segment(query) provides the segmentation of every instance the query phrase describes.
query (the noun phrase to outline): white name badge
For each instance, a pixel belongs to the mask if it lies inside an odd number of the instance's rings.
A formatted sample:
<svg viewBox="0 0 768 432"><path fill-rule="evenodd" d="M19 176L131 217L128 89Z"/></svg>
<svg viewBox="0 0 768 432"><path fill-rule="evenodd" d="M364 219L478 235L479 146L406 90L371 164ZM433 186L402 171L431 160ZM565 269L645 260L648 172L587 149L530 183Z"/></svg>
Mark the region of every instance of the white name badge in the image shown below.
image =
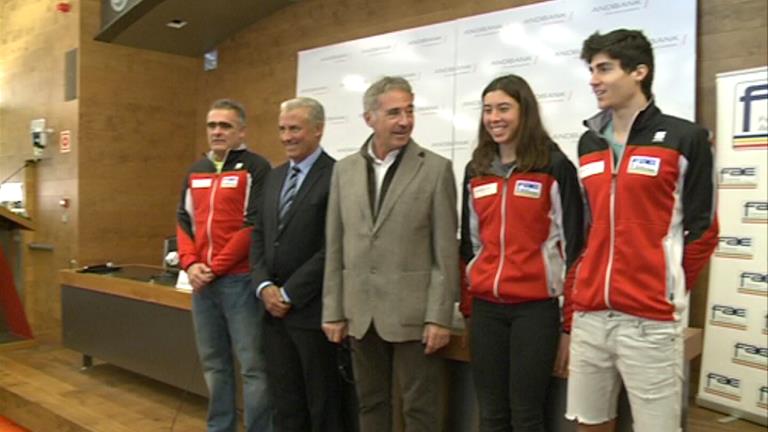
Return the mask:
<svg viewBox="0 0 768 432"><path fill-rule="evenodd" d="M651 176L657 176L660 168L661 162L660 158L645 156L632 156L628 164L627 173Z"/></svg>
<svg viewBox="0 0 768 432"><path fill-rule="evenodd" d="M238 184L239 177L235 176L226 176L222 178L221 183L221 187L224 188L236 188Z"/></svg>
<svg viewBox="0 0 768 432"><path fill-rule="evenodd" d="M201 179L192 179L191 187L194 188L210 188L212 184L212 179L210 178L205 178Z"/></svg>
<svg viewBox="0 0 768 432"><path fill-rule="evenodd" d="M498 183L491 183L475 187L472 190L473 198L478 199L487 196L494 195L498 193Z"/></svg>
<svg viewBox="0 0 768 432"><path fill-rule="evenodd" d="M603 173L605 170L605 161L598 161L583 165L583 166L579 167L579 178L583 179L593 175Z"/></svg>
<svg viewBox="0 0 768 432"><path fill-rule="evenodd" d="M538 182L531 181L525 180L517 180L515 184L514 195L519 196L531 198L540 198L542 190L542 183Z"/></svg>

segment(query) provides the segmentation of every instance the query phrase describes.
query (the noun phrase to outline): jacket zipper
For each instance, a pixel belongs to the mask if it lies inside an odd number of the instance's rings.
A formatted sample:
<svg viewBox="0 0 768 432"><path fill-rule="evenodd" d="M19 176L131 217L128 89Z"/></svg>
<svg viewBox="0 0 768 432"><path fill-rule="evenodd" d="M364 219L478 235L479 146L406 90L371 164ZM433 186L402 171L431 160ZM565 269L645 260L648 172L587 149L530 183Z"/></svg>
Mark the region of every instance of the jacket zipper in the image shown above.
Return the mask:
<svg viewBox="0 0 768 432"><path fill-rule="evenodd" d="M613 268L613 258L616 239L616 185L619 175L619 169L621 166L621 161L626 158L627 150L638 115L646 109L651 104L650 100L646 105L632 116L632 120L629 124L629 131L624 142L624 149L618 162L618 168L613 160L613 149L607 139L601 136L600 132L593 129L595 134L607 143L608 151L608 157L611 168L611 184L610 201L608 213L610 236L608 248L608 264L605 270L605 285L603 292L605 299L605 304L609 309L612 308L610 295L611 279L611 275Z"/></svg>
<svg viewBox="0 0 768 432"><path fill-rule="evenodd" d="M218 175L213 179L212 192L210 196L208 218L206 225L206 230L208 238L207 265L210 265L212 260L213 247L212 226L212 222L214 211L214 207L215 197L218 187L219 177Z"/></svg>
<svg viewBox="0 0 768 432"><path fill-rule="evenodd" d="M609 157L611 181L609 212L609 227L610 231L609 246L609 254L608 263L606 268L604 292L604 299L607 307L612 308L610 301L610 287L612 268L614 258L615 238L615 202L617 175L614 159L613 152L609 144Z"/></svg>
<svg viewBox="0 0 768 432"><path fill-rule="evenodd" d="M503 264L505 260L505 243L506 219L506 201L509 177L508 176L503 179L502 190L501 226L500 229L500 253L498 266L494 281L494 286L493 290L495 298L499 298L499 283L503 268Z"/></svg>
<svg viewBox="0 0 768 432"><path fill-rule="evenodd" d="M617 181L622 160L626 159L627 153L627 147L634 128L634 124L638 116L641 111L637 111L634 115L630 123L629 131L625 140L621 159L617 160L618 167L614 161L614 151L609 142L607 144L609 151L609 159L611 170L611 183L609 211L609 225L610 229L609 250L609 260L606 268L606 272L604 292L604 297L606 305L609 309L612 308L610 300L610 286L615 247L615 204L617 188Z"/></svg>

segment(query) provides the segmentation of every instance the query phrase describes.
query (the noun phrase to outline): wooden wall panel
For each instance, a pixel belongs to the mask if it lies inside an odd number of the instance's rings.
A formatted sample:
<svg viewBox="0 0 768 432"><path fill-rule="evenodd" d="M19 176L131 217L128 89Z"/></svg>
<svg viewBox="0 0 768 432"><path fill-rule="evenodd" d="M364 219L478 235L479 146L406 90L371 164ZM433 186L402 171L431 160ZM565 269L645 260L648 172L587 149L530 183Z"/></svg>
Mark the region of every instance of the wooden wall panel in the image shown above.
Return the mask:
<svg viewBox="0 0 768 432"><path fill-rule="evenodd" d="M768 65L768 3L762 0L742 0L738 1L722 0L701 0L699 6L699 54L697 84L697 118L701 123L714 129L716 122L715 78L717 73Z"/></svg>
<svg viewBox="0 0 768 432"><path fill-rule="evenodd" d="M37 228L35 232L24 234L22 247L26 278L24 283L25 307L35 335L43 339L58 337L59 329L58 287L56 283L56 269L65 268L74 255L74 245L77 237L76 220L76 209L71 209L69 223L61 223L62 210L57 204L61 197L77 198L77 101L64 102L64 57L67 50L78 47L79 11L75 7L68 15L57 12L52 1L44 0L5 0L0 3L0 177L5 178L31 156L31 141L28 130L30 120L42 117L47 119L49 128L54 129L45 159L32 168L15 176L16 181L28 180L27 207ZM58 152L58 132L64 129L71 130L73 139L73 152L66 155ZM28 250L25 245L31 242L51 245L53 250Z"/></svg>
<svg viewBox="0 0 768 432"><path fill-rule="evenodd" d="M175 233L175 210L184 173L195 157L195 136L204 133L204 120L196 118L196 105L202 64L201 60L92 41L99 26L99 0L83 0L82 4L81 59L79 186L80 213L78 247L78 258L81 263L114 262L136 262L161 264L162 238Z"/></svg>
<svg viewBox="0 0 768 432"><path fill-rule="evenodd" d="M60 300L55 275L57 269L107 260L160 263L163 237L174 233L174 214L184 170L195 157L195 134L204 134L203 121L195 118L201 60L93 42L99 23L99 0L90 0L74 3L72 12L65 14L55 11L55 4L47 0L7 0L0 4L0 176L9 173L31 153L27 126L32 118L45 117L55 132L47 158L39 163L29 180L35 189L30 203L38 231L24 236L24 241L53 246L53 251L39 250L27 251L25 303L36 334L58 339L60 327ZM79 48L79 99L63 103L64 73L64 53L71 48ZM56 139L61 128L73 131L73 151L68 154L59 154ZM60 198L69 198L71 205L68 210L58 205Z"/></svg>

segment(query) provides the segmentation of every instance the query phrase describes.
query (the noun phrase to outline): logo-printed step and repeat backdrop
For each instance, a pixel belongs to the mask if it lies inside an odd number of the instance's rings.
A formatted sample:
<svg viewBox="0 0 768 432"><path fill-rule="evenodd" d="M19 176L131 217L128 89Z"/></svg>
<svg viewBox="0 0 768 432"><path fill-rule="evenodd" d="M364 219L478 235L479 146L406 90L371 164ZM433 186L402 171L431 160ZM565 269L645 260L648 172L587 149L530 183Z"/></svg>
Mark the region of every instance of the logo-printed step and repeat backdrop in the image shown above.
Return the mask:
<svg viewBox="0 0 768 432"><path fill-rule="evenodd" d="M717 167L719 179L718 214L720 225L719 244L711 263L708 303L708 312L698 402L702 405L728 412L733 412L764 425L768 424L768 278L768 200L768 174L768 68L760 68L717 75Z"/></svg>
<svg viewBox="0 0 768 432"><path fill-rule="evenodd" d="M327 118L323 146L337 160L358 150L370 132L362 118L362 95L367 86L383 75L398 75L410 80L415 92L416 125L413 137L422 145L452 160L458 186L475 144L481 112L481 90L495 77L512 73L525 77L536 93L548 131L575 163L577 142L584 129L582 121L597 112L586 65L579 57L583 40L595 31L605 32L620 27L644 30L655 48L656 69L653 89L657 104L666 113L693 120L695 115L696 0L570 0L553 1L350 41L299 52L297 95L317 98L325 105ZM728 412L738 410L755 421L765 423L768 392L766 380L768 308L766 301L766 210L766 140L768 127L766 69L718 77L718 130L719 215L722 237L710 272L709 321L707 326L699 403Z"/></svg>
<svg viewBox="0 0 768 432"><path fill-rule="evenodd" d="M323 146L330 154L338 159L358 150L370 132L362 118L362 93L374 81L383 75L398 75L410 80L416 94L414 139L422 145L452 160L458 185L475 144L481 112L481 91L493 78L507 74L518 74L527 80L537 95L548 131L574 162L578 138L584 130L582 121L598 111L590 86L587 66L579 57L583 40L596 31L606 32L619 27L642 29L652 42L655 50L657 71L654 82L654 91L659 105L665 112L689 119L695 117L696 0L570 0L548 2L360 39L299 52L297 95L316 98L325 105L327 117Z"/></svg>

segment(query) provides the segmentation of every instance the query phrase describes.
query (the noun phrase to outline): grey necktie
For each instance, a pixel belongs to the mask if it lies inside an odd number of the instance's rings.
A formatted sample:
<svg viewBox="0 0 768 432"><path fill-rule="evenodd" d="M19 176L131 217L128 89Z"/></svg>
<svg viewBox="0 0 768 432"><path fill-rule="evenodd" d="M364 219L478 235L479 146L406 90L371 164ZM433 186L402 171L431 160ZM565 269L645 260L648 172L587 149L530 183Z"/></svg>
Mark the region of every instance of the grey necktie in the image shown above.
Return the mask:
<svg viewBox="0 0 768 432"><path fill-rule="evenodd" d="M300 168L298 166L294 166L288 179L286 188L282 195L280 202L279 217L280 227L282 227L284 218L294 199L298 188L298 179L301 172Z"/></svg>

